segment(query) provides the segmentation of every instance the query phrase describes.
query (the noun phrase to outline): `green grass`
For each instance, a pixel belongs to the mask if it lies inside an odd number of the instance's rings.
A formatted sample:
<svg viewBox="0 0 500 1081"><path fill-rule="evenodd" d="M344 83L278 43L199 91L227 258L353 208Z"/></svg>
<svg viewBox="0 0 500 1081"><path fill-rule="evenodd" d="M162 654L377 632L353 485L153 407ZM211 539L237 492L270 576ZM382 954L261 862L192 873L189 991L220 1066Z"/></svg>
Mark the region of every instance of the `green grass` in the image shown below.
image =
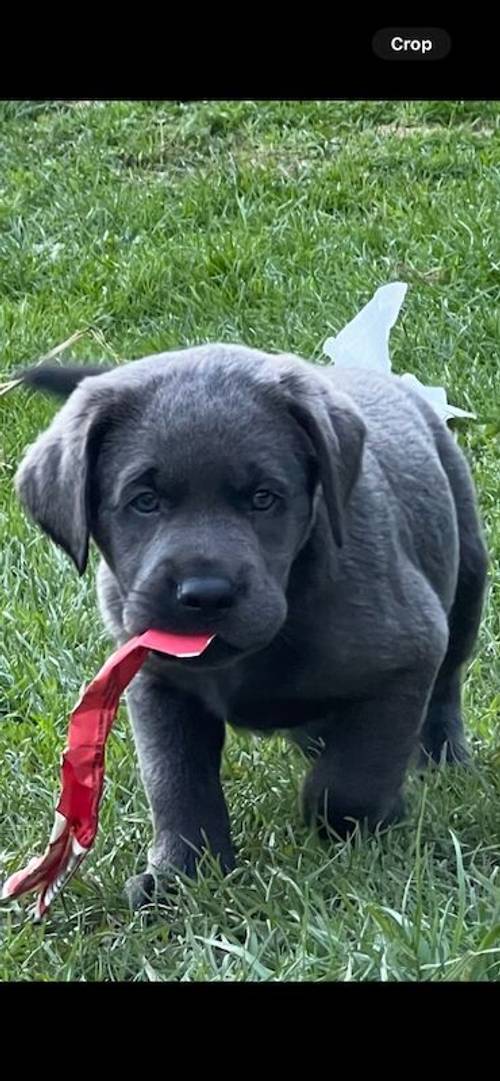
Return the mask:
<svg viewBox="0 0 500 1081"><path fill-rule="evenodd" d="M490 596L478 650L467 677L465 699L475 764L469 773L440 770L408 779L409 813L406 822L378 839L326 847L303 828L297 808L303 761L279 738L261 741L229 735L223 773L239 857L239 869L224 882L210 866L197 885L180 884L177 898L154 914L130 916L120 891L126 877L142 868L150 833L147 811L123 710L110 741L107 782L98 843L44 926L32 927L16 904L0 912L0 980L495 980L500 978L500 785L499 454L500 235L497 222L500 181L500 106L496 103L430 103L8 103L0 106L0 349L4 374L41 355L79 329L87 331L67 354L74 358L127 358L198 341L223 338L320 359L323 340L343 326L379 285L399 277L411 283L404 309L392 337L394 368L447 387L450 401L477 412L479 421L460 427L460 439L473 466L492 559ZM25 447L48 422L55 408L45 400L16 391L0 400L1 598L0 641L0 878L44 846L51 823L68 711L110 649L95 614L93 572L80 581L63 555L27 523L13 495L13 476Z"/></svg>

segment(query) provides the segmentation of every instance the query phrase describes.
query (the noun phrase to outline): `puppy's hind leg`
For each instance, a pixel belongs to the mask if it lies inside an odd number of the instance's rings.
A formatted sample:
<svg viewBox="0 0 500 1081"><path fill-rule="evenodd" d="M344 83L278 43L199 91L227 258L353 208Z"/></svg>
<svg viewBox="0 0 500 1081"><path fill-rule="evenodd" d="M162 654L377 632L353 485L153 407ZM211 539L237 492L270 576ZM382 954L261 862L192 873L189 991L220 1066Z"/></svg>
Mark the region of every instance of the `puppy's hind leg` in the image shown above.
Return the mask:
<svg viewBox="0 0 500 1081"><path fill-rule="evenodd" d="M449 619L449 640L448 649L436 679L421 735L420 768L443 761L448 763L467 764L470 757L463 725L461 703L461 682L463 667L471 655L477 635L481 616L487 573L487 559L483 543L472 521L468 535L462 536L459 572L455 598Z"/></svg>

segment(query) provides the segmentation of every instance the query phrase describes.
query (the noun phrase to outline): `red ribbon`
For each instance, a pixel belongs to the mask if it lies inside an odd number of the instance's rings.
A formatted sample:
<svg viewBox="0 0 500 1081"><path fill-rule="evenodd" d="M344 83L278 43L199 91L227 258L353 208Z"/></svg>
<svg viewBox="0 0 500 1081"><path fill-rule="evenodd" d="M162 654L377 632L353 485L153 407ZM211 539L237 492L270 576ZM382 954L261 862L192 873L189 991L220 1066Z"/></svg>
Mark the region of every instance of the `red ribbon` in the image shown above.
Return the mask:
<svg viewBox="0 0 500 1081"><path fill-rule="evenodd" d="M97 832L99 809L104 782L106 741L115 718L122 693L141 667L150 650L180 657L191 657L201 655L213 639L213 635L182 636L154 630L149 630L120 647L105 663L98 674L85 690L70 717L67 747L62 757L60 798L57 805L54 827L44 856L32 858L26 867L12 874L3 885L2 900L12 899L34 890L38 893L34 917L41 920L54 898L64 887L92 846Z"/></svg>

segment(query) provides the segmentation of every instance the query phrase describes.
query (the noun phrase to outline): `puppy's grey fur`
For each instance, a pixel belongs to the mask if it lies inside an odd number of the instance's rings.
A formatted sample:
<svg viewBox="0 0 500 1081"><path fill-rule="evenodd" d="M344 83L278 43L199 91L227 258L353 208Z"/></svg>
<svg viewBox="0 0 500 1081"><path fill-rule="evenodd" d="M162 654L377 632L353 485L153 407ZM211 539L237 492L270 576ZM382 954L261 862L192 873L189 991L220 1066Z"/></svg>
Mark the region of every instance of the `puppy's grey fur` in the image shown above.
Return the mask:
<svg viewBox="0 0 500 1081"><path fill-rule="evenodd" d="M225 723L262 730L283 729L314 759L302 794L305 815L344 836L355 820L374 828L400 817L405 771L419 742L424 759L462 761L468 757L460 710L460 674L476 639L486 576L486 557L469 469L453 437L428 404L398 379L367 371L323 369L291 356L275 356L238 346L213 344L143 359L98 375L74 374L75 389L49 428L28 451L17 474L17 492L33 518L84 570L91 536L102 554L97 586L103 618L117 644L150 626L182 632L216 631L216 640L200 658L184 662L153 654L130 688L127 696L142 775L153 815L154 839L147 872L130 884L133 904L151 895L155 876L177 868L193 875L200 851L207 845L227 870L234 865L229 823L219 775ZM231 599L221 608L185 607L179 600L179 582L226 582ZM269 507L252 505L254 490L270 493L278 497ZM148 514L133 501L143 495L159 502ZM41 372L30 383L50 386L50 376Z"/></svg>

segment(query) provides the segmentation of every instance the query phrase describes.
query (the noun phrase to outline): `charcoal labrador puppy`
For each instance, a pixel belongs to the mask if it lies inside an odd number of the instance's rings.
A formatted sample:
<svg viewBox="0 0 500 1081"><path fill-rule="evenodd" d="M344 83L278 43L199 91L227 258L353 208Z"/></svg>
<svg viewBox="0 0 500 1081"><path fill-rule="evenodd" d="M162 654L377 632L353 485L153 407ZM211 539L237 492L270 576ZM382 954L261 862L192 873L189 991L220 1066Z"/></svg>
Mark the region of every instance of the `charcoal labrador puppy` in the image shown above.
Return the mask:
<svg viewBox="0 0 500 1081"><path fill-rule="evenodd" d="M417 747L425 760L465 761L468 753L461 718L460 677L477 635L486 576L486 556L469 469L454 439L430 406L397 378L367 371L326 369L289 355L271 355L237 345L212 344L145 358L111 370L39 368L24 374L27 384L69 397L46 432L30 447L17 474L17 492L32 517L84 573L91 536L102 555L97 587L103 619L117 644L150 627L184 633L215 632L215 639L202 656L184 661L153 653L127 694L142 776L153 816L154 836L147 870L127 883L133 905L151 897L157 879L177 868L193 876L200 853L208 847L226 870L234 866L229 820L219 776L226 721L238 728L285 731L313 758L302 796L306 818L343 837L357 821L372 829L401 817L403 777Z"/></svg>

